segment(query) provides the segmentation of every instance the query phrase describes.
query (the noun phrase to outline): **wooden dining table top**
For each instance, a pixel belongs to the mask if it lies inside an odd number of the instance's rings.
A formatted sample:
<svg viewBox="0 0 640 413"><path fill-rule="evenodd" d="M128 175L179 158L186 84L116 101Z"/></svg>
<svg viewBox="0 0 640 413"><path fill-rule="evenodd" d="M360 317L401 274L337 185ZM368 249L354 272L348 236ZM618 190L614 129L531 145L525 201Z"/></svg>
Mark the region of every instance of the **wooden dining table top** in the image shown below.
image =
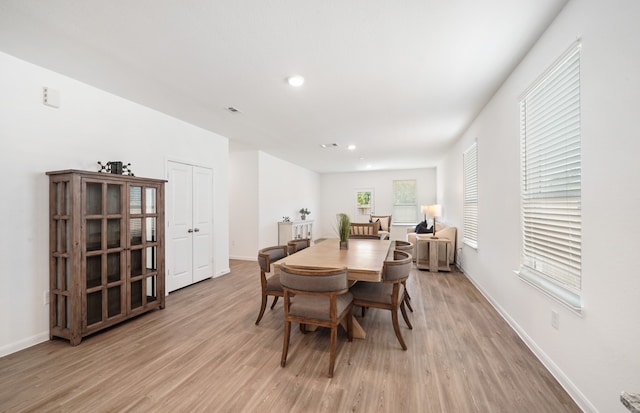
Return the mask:
<svg viewBox="0 0 640 413"><path fill-rule="evenodd" d="M358 281L374 281L378 282L382 280L383 265L389 254L392 241L388 240L368 239L349 239L349 249L339 249L339 239L326 239L291 255L285 257L273 264L276 271L279 271L279 266L284 263L288 265L327 268L338 268L346 266L348 271L347 279Z"/></svg>

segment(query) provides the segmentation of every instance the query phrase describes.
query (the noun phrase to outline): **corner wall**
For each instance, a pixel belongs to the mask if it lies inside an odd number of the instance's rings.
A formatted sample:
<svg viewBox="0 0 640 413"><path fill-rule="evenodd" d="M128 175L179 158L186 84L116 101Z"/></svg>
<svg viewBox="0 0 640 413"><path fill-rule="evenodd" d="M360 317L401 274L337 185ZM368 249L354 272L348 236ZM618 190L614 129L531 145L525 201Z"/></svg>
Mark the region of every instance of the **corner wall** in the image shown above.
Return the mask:
<svg viewBox="0 0 640 413"><path fill-rule="evenodd" d="M640 244L637 237L640 220L637 208L639 201L636 179L640 174L637 116L640 111L640 25L636 22L640 12L640 2L633 0L573 0L564 9L463 135L438 168L438 178L447 219L460 228L459 235L462 239L462 154L476 138L478 142L479 204L478 250L463 246L461 257L465 273L489 299L586 412L627 412L618 399L622 391L640 392L640 327L640 278L634 265ZM519 97L577 38L582 38L581 69L582 137L582 216L583 222L582 279L583 315L578 315L520 280L514 273L520 262L521 228L520 230ZM557 330L551 326L551 311L559 313L560 324Z"/></svg>
<svg viewBox="0 0 640 413"><path fill-rule="evenodd" d="M4 178L0 184L0 215L4 218L0 248L0 357L48 339L49 306L44 303L45 292L49 289L48 181L45 171L67 169L98 170L97 161L119 160L130 163L136 176L164 178L167 158L187 160L195 164L210 165L214 171L214 203L213 208L214 230L214 276L228 271L228 139L51 71L0 52L0 165ZM57 109L42 104L42 86L59 90L62 104Z"/></svg>

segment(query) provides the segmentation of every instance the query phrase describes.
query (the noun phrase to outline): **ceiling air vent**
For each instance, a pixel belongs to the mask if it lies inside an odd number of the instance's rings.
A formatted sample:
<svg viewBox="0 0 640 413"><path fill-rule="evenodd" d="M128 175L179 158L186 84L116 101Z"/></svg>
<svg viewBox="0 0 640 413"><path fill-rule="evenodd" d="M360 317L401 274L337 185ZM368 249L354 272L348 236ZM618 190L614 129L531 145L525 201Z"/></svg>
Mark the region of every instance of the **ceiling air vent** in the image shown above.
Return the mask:
<svg viewBox="0 0 640 413"><path fill-rule="evenodd" d="M231 106L227 108L228 111L232 113L242 113L236 108Z"/></svg>
<svg viewBox="0 0 640 413"><path fill-rule="evenodd" d="M323 148L331 148L338 147L338 144L336 143L328 143L324 144L319 145Z"/></svg>

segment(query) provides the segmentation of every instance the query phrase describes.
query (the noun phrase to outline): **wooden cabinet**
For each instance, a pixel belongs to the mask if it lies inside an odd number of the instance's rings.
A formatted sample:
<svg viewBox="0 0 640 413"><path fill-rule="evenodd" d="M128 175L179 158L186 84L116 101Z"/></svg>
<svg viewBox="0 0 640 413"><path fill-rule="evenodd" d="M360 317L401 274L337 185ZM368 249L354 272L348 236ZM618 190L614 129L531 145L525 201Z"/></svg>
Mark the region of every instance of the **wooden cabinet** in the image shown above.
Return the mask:
<svg viewBox="0 0 640 413"><path fill-rule="evenodd" d="M301 221L278 222L278 245L286 245L291 240L303 238L309 238L313 241L313 220L299 220Z"/></svg>
<svg viewBox="0 0 640 413"><path fill-rule="evenodd" d="M50 338L57 337L68 339L72 345L78 345L83 337L150 310L165 307L164 180L151 179L105 173L65 170L48 172L50 183L49 195L50 211Z"/></svg>

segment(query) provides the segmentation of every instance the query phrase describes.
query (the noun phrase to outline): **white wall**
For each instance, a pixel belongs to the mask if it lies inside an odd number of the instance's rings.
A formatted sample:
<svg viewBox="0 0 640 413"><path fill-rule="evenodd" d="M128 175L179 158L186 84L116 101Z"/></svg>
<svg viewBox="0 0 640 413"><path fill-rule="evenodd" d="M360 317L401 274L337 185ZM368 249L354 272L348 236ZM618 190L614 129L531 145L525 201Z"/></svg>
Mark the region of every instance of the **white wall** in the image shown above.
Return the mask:
<svg viewBox="0 0 640 413"><path fill-rule="evenodd" d="M314 220L314 239L318 237L317 228L321 223L318 213L320 209L320 175L297 165L281 160L263 152L259 152L259 248L278 244L278 221L282 221L282 216L288 216L293 220L299 220L301 215L297 212L302 208L308 208L311 213L306 220Z"/></svg>
<svg viewBox="0 0 640 413"><path fill-rule="evenodd" d="M48 339L49 308L44 303L44 294L48 289L48 178L44 173L49 170L76 169L97 171L97 161L119 160L131 163L136 176L164 178L167 158L187 160L195 164L212 166L214 173L214 270L216 275L228 271L228 139L53 72L0 53L0 170L5 178L0 183L2 198L0 214L3 218L3 235L0 239L0 356L10 353ZM57 109L42 105L42 86L57 89L61 95L61 106Z"/></svg>
<svg viewBox="0 0 640 413"><path fill-rule="evenodd" d="M255 260L259 248L257 232L259 216L259 186L258 151L243 151L239 152L230 152L229 157L229 212L230 258L236 259Z"/></svg>
<svg viewBox="0 0 640 413"><path fill-rule="evenodd" d="M444 205L447 219L462 229L462 154L477 137L479 156L479 230L477 251L463 246L462 261L465 271L547 366L585 411L627 412L618 399L621 391L640 392L640 277L634 264L640 245L637 235L640 222L637 206L640 200L636 181L640 174L638 159L640 153L637 120L640 109L640 31L640 3L636 0L572 0L461 138L438 169L439 199ZM578 38L582 38L581 68L583 208L582 293L584 309L581 317L522 281L512 272L519 267L521 241L519 199L519 116L518 99L522 92ZM551 325L551 310L560 314L560 326L557 331Z"/></svg>
<svg viewBox="0 0 640 413"><path fill-rule="evenodd" d="M353 220L356 213L356 190L361 189L372 188L374 192L374 211L376 215L387 215L392 213L393 205L392 193L394 180L415 179L417 183L418 206L426 204L436 203L436 168L431 168L417 169L327 174L321 175L321 217L322 225L315 231L321 237L333 238L337 237L335 229L336 213L347 213Z"/></svg>
<svg viewBox="0 0 640 413"><path fill-rule="evenodd" d="M278 244L278 223L285 216L289 216L291 220L300 220L298 211L305 206L311 213L307 220L316 220L319 208L319 174L260 151L240 151L230 153L230 255L232 259L256 260L258 249Z"/></svg>

